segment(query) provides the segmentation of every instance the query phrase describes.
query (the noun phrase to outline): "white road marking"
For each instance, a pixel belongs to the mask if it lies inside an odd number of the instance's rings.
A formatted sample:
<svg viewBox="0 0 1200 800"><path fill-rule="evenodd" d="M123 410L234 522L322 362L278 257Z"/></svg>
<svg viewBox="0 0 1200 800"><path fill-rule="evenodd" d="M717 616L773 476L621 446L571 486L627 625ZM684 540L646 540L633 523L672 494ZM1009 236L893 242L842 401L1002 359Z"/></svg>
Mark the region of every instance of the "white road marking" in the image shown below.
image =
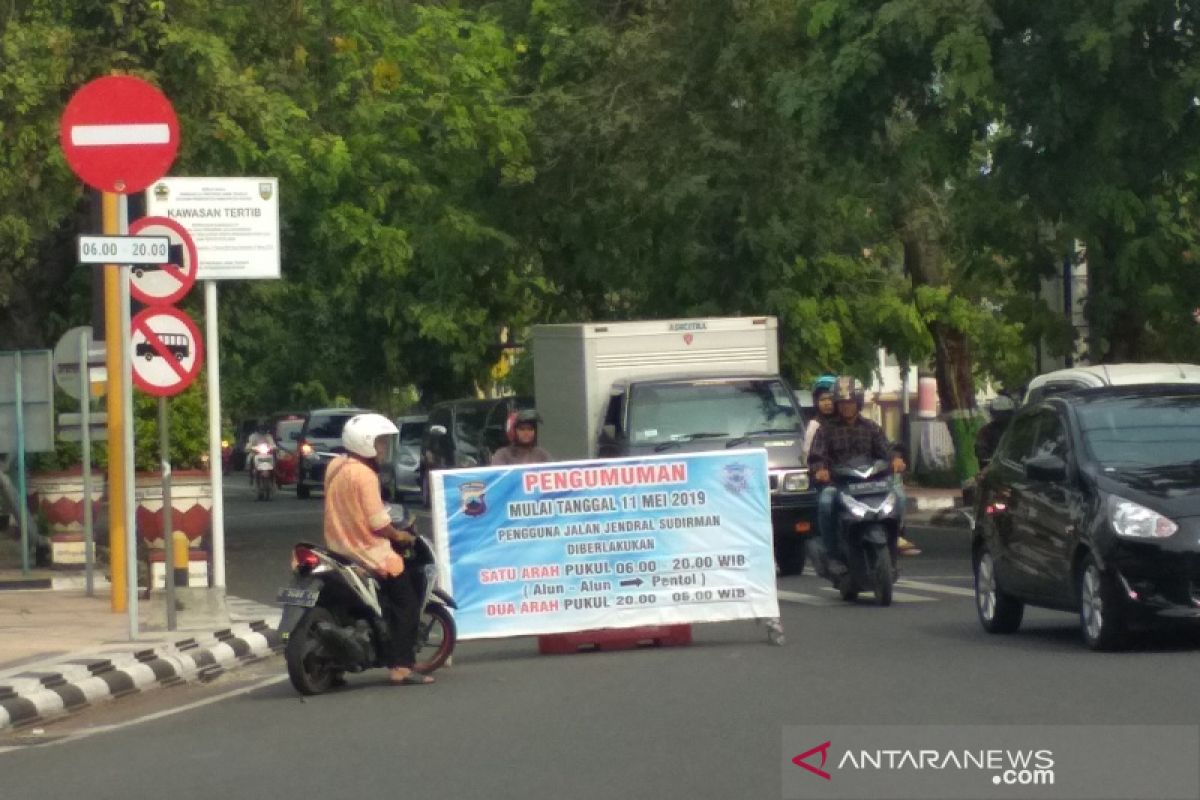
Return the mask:
<svg viewBox="0 0 1200 800"><path fill-rule="evenodd" d="M170 143L170 129L166 123L149 123L145 124L82 125L73 126L70 132L72 144L78 147L165 144Z"/></svg>
<svg viewBox="0 0 1200 800"><path fill-rule="evenodd" d="M901 578L896 584L906 588L947 594L968 597L974 597L974 590L960 587L948 586L914 580L905 579Z"/></svg>
<svg viewBox="0 0 1200 800"><path fill-rule="evenodd" d="M58 739L35 745L0 747L0 755L17 750L26 750L33 746L46 747L69 743L100 734L109 733L178 714L252 692L288 680L286 674L270 677L251 685L188 704L153 713L117 724L101 726L73 733Z"/></svg>
<svg viewBox="0 0 1200 800"><path fill-rule="evenodd" d="M782 601L819 606L837 605L841 604L841 600L835 600L831 597L826 597L782 590L777 590L777 598ZM893 602L909 603L936 602L937 598L928 597L900 592L893 591ZM828 587L822 587L823 591L835 594L838 590Z"/></svg>
<svg viewBox="0 0 1200 800"><path fill-rule="evenodd" d="M777 590L777 598L783 601L816 605L826 605L830 603L828 599L807 594L782 590Z"/></svg>

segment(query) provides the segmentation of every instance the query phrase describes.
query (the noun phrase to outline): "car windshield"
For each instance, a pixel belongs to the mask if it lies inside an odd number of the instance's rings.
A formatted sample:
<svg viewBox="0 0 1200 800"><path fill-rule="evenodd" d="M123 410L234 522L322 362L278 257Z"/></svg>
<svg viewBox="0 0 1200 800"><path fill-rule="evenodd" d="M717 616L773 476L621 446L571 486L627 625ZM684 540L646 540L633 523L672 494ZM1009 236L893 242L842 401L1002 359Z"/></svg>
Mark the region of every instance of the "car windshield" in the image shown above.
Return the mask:
<svg viewBox="0 0 1200 800"><path fill-rule="evenodd" d="M300 432L304 421L301 417L296 419L283 420L277 423L275 438L278 445L285 449L290 450L295 448L296 442L292 440L292 434Z"/></svg>
<svg viewBox="0 0 1200 800"><path fill-rule="evenodd" d="M796 433L799 428L799 417L790 393L782 381L765 379L728 380L722 379L636 386L631 394L629 409L629 427L632 442L640 444L658 444L706 438L737 437L776 433Z"/></svg>
<svg viewBox="0 0 1200 800"><path fill-rule="evenodd" d="M400 441L402 445L419 446L427 426L426 422L407 422L399 425L400 433Z"/></svg>
<svg viewBox="0 0 1200 800"><path fill-rule="evenodd" d="M1093 459L1106 469L1119 470L1160 467L1196 463L1200 455L1200 393L1169 396L1120 397L1084 404L1077 409L1085 443Z"/></svg>
<svg viewBox="0 0 1200 800"><path fill-rule="evenodd" d="M346 422L353 417L355 413L339 414L312 416L307 434L310 438L331 439L340 438Z"/></svg>

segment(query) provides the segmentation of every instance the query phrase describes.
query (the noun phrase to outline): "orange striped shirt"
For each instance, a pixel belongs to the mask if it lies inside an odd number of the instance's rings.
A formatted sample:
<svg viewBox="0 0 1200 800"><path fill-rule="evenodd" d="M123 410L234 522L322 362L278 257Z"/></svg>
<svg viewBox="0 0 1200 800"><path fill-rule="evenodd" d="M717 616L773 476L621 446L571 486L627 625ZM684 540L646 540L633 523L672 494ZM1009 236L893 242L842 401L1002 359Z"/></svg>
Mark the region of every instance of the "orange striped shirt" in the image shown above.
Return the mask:
<svg viewBox="0 0 1200 800"><path fill-rule="evenodd" d="M374 572L393 576L401 574L404 568L403 559L393 551L390 540L374 533L390 524L390 517L381 497L377 475L371 468L359 461L346 456L338 456L327 466L324 483L325 501L324 522L324 535L327 546L335 552L353 559Z"/></svg>

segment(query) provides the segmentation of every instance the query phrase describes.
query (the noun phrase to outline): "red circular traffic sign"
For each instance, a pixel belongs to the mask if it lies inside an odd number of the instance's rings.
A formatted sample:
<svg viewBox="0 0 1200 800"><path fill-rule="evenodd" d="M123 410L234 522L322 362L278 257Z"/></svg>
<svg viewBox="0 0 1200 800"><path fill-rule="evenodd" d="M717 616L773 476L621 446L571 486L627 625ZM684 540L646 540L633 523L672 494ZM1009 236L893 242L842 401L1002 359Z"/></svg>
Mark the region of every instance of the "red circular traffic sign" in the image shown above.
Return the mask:
<svg viewBox="0 0 1200 800"><path fill-rule="evenodd" d="M165 174L175 159L180 142L178 121L171 103L158 89L145 81L131 76L110 76L94 80L81 87L70 99L60 121L60 143L67 161L74 173L88 185L100 191L127 194L141 191Z"/></svg>
<svg viewBox="0 0 1200 800"><path fill-rule="evenodd" d="M139 301L148 305L169 305L175 303L189 292L196 280L198 268L198 257L194 242L187 230L178 222L167 217L145 217L129 224L130 235L167 236L172 244L182 246L183 253L182 264L168 263L161 266L137 265L132 268L130 288L132 296Z"/></svg>
<svg viewBox="0 0 1200 800"><path fill-rule="evenodd" d="M137 314L132 321L130 353L133 383L144 392L159 397L171 396L179 393L192 383L199 373L203 362L203 345L198 328L185 313L172 306L146 308Z"/></svg>

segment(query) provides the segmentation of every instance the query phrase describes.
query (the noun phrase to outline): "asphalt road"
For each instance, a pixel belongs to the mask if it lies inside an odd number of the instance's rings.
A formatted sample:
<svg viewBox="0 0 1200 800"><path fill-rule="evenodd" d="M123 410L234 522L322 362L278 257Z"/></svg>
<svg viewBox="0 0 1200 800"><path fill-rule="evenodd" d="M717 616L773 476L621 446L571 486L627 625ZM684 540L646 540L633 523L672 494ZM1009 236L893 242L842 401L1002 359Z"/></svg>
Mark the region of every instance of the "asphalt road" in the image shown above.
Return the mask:
<svg viewBox="0 0 1200 800"><path fill-rule="evenodd" d="M449 798L778 798L792 752L782 742L787 725L1199 724L1200 712L1192 700L1197 661L1197 639L1163 635L1145 639L1129 653L1097 654L1082 648L1072 615L1031 610L1020 633L1003 637L984 634L975 619L963 531L914 530L924 555L905 559L896 605L844 604L810 574L779 581L786 646L769 647L762 627L750 622L697 625L691 647L539 657L532 639L463 643L435 687L389 687L380 671L352 677L349 688L302 701L286 682L280 658L271 659L210 684L161 691L2 743L18 747L0 753L0 795L16 798L202 798L426 795ZM226 509L229 592L268 603L287 576L288 547L297 539L319 535L321 500L299 501L286 494L269 503L256 503L234 474Z"/></svg>

